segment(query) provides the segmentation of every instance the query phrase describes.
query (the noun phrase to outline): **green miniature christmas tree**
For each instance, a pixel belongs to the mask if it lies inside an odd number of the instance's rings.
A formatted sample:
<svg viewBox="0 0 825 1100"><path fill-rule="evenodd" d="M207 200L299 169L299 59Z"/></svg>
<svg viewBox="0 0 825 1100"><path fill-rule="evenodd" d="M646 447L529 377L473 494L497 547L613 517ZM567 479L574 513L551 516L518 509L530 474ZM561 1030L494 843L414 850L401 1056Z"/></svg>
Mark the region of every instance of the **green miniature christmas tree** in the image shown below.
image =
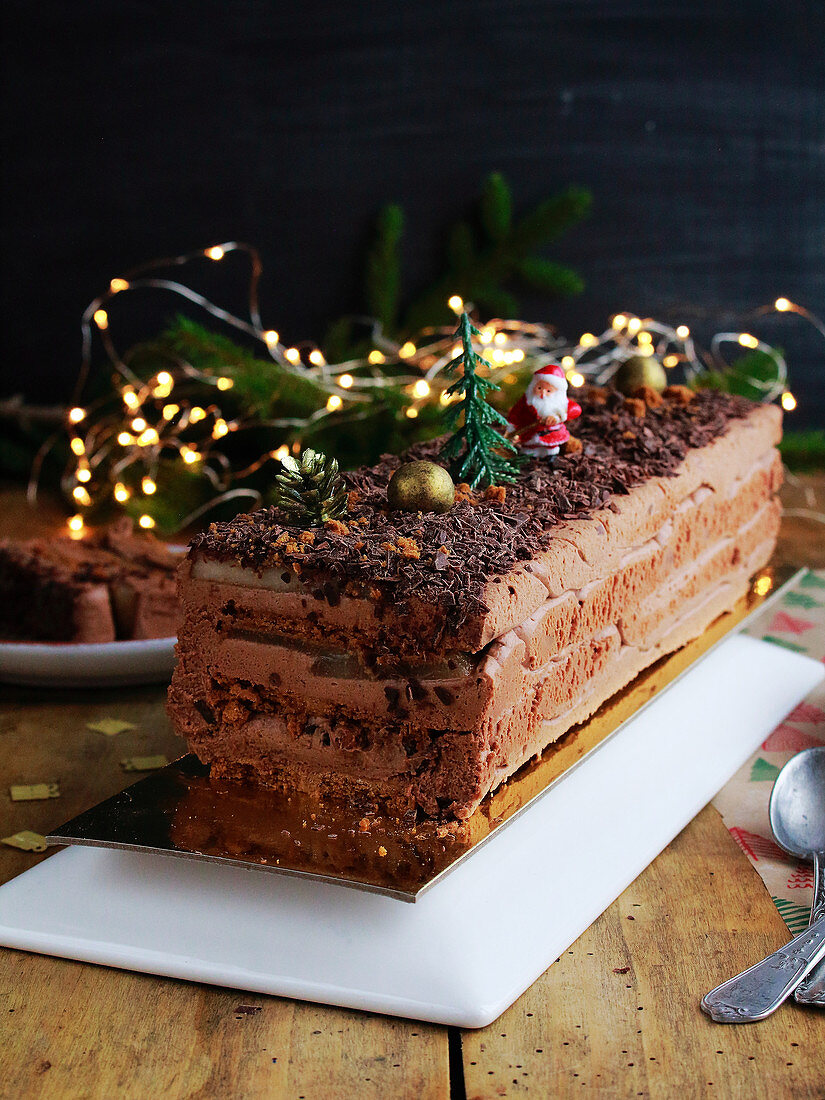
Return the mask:
<svg viewBox="0 0 825 1100"><path fill-rule="evenodd" d="M462 351L447 366L447 371L454 374L461 365L461 374L445 392L450 398L461 395L461 400L447 405L444 417L452 433L442 448L439 456L449 464L451 474L456 482L468 482L472 488L514 482L518 472L518 463L501 451L517 454L517 446L495 429L506 426L507 420L486 399L487 394L500 388L488 378L480 376L476 370L478 363L490 367L490 363L474 351L472 336L480 334L465 311L461 316L455 335L461 339Z"/></svg>

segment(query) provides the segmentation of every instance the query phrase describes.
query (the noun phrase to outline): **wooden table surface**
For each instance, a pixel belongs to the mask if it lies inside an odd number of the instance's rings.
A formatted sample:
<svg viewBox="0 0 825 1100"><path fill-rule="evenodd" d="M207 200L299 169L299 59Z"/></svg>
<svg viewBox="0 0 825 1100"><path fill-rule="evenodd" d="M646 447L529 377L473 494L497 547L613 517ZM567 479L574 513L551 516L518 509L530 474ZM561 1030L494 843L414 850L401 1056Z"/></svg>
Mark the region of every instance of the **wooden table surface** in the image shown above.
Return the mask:
<svg viewBox="0 0 825 1100"><path fill-rule="evenodd" d="M11 950L0 951L0 1097L184 1098L265 1097L311 1100L412 1097L416 1100L534 1096L678 1097L825 1098L825 1013L791 1004L758 1025L715 1026L699 1010L699 999L709 988L780 946L789 935L759 877L741 853L710 806L699 815L568 951L498 1021L479 1031L460 1030L125 972ZM3 688L0 697L0 789L4 836L26 827L42 833L133 781L118 765L123 756L181 752L165 716L163 688L151 687L88 692ZM790 561L825 567L823 528L807 519L787 519L783 528L779 555ZM18 490L0 491L0 534L53 530L56 512L45 505L36 515L25 511ZM11 804L9 784L60 780L60 800ZM0 846L0 882L46 858ZM791 507L803 506L812 487L825 500L825 475L809 475L784 491ZM110 738L89 730L86 724L104 717L126 718L137 728Z"/></svg>

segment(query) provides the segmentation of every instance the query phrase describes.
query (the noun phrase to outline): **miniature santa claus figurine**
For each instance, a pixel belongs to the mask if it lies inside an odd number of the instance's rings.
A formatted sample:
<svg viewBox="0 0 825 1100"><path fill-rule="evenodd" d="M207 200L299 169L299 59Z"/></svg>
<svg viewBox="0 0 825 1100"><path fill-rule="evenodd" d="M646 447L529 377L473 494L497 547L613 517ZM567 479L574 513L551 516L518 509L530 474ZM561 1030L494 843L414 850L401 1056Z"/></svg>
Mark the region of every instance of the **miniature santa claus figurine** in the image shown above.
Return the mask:
<svg viewBox="0 0 825 1100"><path fill-rule="evenodd" d="M561 365L551 363L541 368L534 373L525 393L513 407L507 417L511 436L524 454L532 456L553 457L557 455L562 445L571 437L564 423L581 415L580 404L567 399L567 381Z"/></svg>

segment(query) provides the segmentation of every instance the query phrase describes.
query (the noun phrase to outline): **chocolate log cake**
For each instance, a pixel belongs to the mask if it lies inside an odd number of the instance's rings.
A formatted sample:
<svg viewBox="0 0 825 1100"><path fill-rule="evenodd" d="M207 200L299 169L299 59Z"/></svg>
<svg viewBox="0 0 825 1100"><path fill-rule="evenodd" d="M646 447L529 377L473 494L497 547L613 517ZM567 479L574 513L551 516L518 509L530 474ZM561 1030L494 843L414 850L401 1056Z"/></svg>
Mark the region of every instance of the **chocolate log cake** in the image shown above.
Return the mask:
<svg viewBox="0 0 825 1100"><path fill-rule="evenodd" d="M178 617L175 573L180 558L150 534L133 534L131 521L125 519L80 540L63 537L20 541L0 539L0 639L20 641L103 643L117 640L158 638L175 636Z"/></svg>
<svg viewBox="0 0 825 1100"><path fill-rule="evenodd" d="M174 725L215 775L354 798L397 814L416 809L429 816L466 818L508 776L596 709L648 665L697 636L746 592L752 574L770 559L778 529L780 412L734 396L673 388L644 400L597 389L585 394L577 434L582 449L554 461L533 459L524 466L515 485L475 492L458 485L455 505L445 514L396 512L388 507L385 487L403 459L386 455L379 464L348 474L349 510L346 519L308 530L291 527L275 507L214 525L194 540L178 577L184 617L169 705ZM418 445L406 458L433 458L436 444Z"/></svg>

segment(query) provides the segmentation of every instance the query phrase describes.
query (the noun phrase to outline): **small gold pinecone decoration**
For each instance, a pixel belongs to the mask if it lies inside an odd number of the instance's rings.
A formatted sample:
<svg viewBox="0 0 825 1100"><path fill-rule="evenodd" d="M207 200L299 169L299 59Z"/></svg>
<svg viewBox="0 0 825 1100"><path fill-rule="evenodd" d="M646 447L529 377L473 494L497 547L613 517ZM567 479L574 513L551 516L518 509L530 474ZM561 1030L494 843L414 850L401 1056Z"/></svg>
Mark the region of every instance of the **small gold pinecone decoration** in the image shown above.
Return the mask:
<svg viewBox="0 0 825 1100"><path fill-rule="evenodd" d="M281 461L282 471L275 476L273 495L275 504L286 516L288 522L297 526L306 527L322 526L325 522L345 516L347 512L347 489L339 470L337 460L308 448L303 451L298 459L286 455Z"/></svg>

